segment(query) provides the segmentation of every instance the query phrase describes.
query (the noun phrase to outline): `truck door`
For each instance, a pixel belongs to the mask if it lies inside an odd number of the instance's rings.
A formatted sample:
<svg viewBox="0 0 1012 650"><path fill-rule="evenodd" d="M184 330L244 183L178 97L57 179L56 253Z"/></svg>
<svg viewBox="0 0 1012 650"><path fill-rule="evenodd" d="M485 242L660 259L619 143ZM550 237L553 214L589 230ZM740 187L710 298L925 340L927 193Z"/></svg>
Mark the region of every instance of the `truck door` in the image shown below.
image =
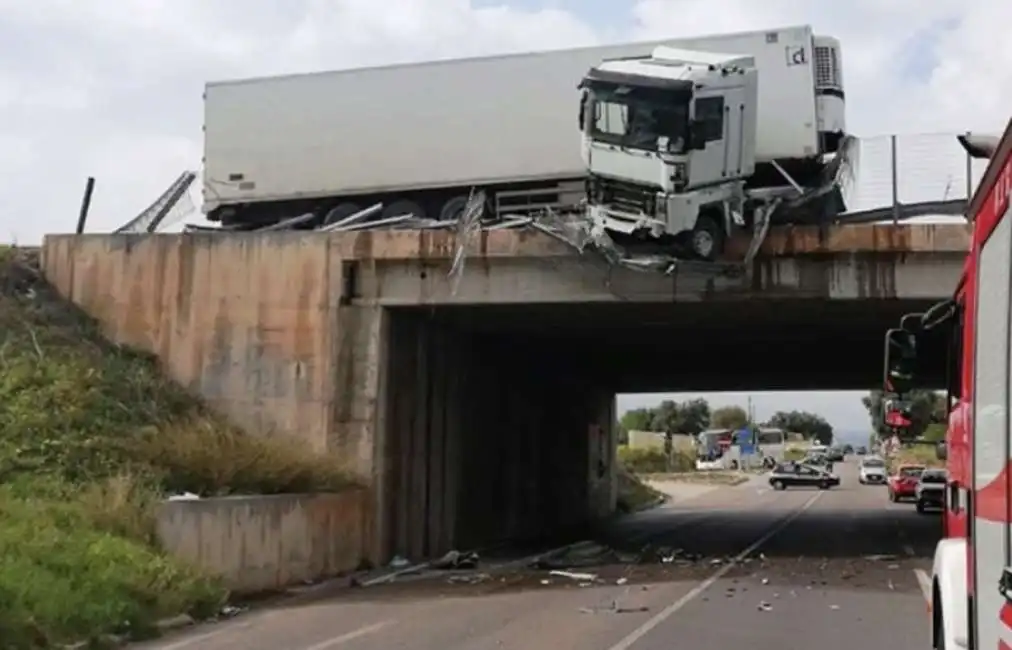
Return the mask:
<svg viewBox="0 0 1012 650"><path fill-rule="evenodd" d="M707 185L722 181L727 175L727 143L730 139L727 133L727 127L732 120L728 120L727 111L728 105L725 99L725 95L723 91L719 93L701 93L696 96L694 107L694 120L700 130L700 136L704 142L704 149L692 151L688 188Z"/></svg>
<svg viewBox="0 0 1012 650"><path fill-rule="evenodd" d="M977 648L998 649L1000 643L1012 644L1012 632L999 619L1007 599L998 588L1004 569L1010 565L1007 467L1010 453L1009 428L1010 296L1010 271L1012 260L1012 223L1004 217L983 245L979 256L975 323L976 327L974 356L973 401L973 521L973 572L976 615L973 620Z"/></svg>

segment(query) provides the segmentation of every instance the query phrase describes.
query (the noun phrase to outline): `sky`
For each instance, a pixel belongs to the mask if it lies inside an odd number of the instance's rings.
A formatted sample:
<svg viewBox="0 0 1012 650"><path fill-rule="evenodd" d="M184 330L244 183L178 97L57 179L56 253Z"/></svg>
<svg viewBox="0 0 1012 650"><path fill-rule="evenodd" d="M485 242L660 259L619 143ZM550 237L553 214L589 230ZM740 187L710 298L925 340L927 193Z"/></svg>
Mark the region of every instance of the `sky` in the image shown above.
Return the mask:
<svg viewBox="0 0 1012 650"><path fill-rule="evenodd" d="M205 81L412 61L809 24L842 42L849 128L859 136L902 133L908 167L900 174L920 174L905 201L951 197L948 185L961 186L960 164L950 137L916 134L1002 130L1012 106L1012 48L1004 45L1012 18L1012 3L977 0L658 0L383 0L0 0L0 224L0 241L37 244L44 233L73 229L86 176L98 178L89 229L108 232L147 207L184 169L200 170L202 92ZM773 409L800 407L821 410L838 427L867 426L856 396L790 396L756 398ZM880 173L863 173L863 202L873 204L889 195ZM862 165L882 156L888 142L880 138L863 148Z"/></svg>

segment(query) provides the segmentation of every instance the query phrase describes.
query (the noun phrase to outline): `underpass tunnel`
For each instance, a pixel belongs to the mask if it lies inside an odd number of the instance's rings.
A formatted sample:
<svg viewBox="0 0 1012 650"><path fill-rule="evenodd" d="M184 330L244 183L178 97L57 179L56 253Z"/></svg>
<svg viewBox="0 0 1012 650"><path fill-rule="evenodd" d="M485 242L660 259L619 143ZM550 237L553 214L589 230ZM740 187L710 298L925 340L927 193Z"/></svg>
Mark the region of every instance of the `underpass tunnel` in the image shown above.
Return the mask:
<svg viewBox="0 0 1012 650"><path fill-rule="evenodd" d="M912 300L815 301L775 303L755 301L649 305L402 308L389 310L384 345L376 484L378 546L385 557L423 558L515 540L549 538L614 513L617 494L615 395L622 392L869 389L882 380L883 335L904 314L929 306Z"/></svg>

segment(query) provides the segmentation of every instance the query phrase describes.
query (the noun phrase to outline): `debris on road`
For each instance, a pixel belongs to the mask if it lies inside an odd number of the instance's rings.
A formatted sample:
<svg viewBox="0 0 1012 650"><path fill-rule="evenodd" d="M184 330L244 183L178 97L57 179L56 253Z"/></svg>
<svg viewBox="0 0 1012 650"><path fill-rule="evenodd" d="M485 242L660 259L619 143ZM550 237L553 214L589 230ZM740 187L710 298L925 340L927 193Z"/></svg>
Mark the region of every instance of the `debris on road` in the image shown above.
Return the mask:
<svg viewBox="0 0 1012 650"><path fill-rule="evenodd" d="M593 582L598 580L597 574L572 572L563 570L552 570L549 575L557 577L563 577L578 581L587 582Z"/></svg>
<svg viewBox="0 0 1012 650"><path fill-rule="evenodd" d="M767 612L772 611L772 605L765 601L761 601L757 608L760 611Z"/></svg>

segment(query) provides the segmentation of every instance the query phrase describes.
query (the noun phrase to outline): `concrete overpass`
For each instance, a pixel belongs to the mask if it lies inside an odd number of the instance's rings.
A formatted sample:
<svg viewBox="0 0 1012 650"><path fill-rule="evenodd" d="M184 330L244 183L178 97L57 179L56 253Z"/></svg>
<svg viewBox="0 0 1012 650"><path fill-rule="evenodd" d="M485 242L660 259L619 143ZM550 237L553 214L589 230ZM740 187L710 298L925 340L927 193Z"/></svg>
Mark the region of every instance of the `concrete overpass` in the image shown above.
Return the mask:
<svg viewBox="0 0 1012 650"><path fill-rule="evenodd" d="M951 294L969 241L965 225L784 228L772 232L751 269L736 278L690 269L668 276L638 273L579 256L539 232L487 231L472 245L456 291L446 276L456 247L452 234L437 232L280 233L213 235L98 235L46 237L43 252L44 272L59 290L95 317L112 340L158 353L170 374L256 435L285 435L320 452L340 455L365 477L375 496L373 559L379 562L395 553L417 557L509 537L541 534L611 512L615 502L614 393L644 390L691 390L864 388L878 381L883 331L903 315Z"/></svg>

